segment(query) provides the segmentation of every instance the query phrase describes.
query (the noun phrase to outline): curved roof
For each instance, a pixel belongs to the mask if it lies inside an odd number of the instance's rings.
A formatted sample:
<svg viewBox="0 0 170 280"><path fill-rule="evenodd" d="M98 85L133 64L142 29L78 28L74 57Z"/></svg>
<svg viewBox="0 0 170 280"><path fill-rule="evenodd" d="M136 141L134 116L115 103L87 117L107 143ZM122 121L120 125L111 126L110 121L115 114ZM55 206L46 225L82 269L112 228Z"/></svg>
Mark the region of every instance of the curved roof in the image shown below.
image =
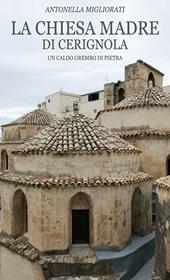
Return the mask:
<svg viewBox="0 0 170 280"><path fill-rule="evenodd" d="M81 114L75 113L74 115L63 118L65 119L56 120L38 134L33 137L27 141L22 145L15 150L14 153L19 153L23 154L30 153L48 153L61 154L70 152L75 153L77 152L82 153L86 152L91 153L106 151L111 152L116 152L137 153L141 151L122 139L116 134L115 135L109 130L103 126L99 126L97 122L93 120L88 118Z"/></svg>
<svg viewBox="0 0 170 280"><path fill-rule="evenodd" d="M52 120L52 115L45 110L43 109L36 109L22 116L17 119L16 120L4 125L1 126L3 127L13 125L32 125L46 126L49 125Z"/></svg>
<svg viewBox="0 0 170 280"><path fill-rule="evenodd" d="M158 87L151 87L153 88L148 88L144 90L140 91L136 94L132 96L125 99L111 108L109 108L105 110L99 112L98 114L99 116L100 112L114 111L129 109L147 107L156 107L160 106L162 107L166 107L170 106L170 94L162 92L164 90Z"/></svg>

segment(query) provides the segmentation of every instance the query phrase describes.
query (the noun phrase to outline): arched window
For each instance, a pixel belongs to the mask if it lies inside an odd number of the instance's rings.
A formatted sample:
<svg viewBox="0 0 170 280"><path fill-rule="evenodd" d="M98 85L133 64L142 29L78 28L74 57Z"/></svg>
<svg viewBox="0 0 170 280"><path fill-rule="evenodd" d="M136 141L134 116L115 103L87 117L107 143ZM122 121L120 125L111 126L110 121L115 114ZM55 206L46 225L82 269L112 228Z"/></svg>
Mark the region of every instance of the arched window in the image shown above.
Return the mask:
<svg viewBox="0 0 170 280"><path fill-rule="evenodd" d="M151 84L153 86L151 87L155 87L155 80L154 76L152 72L150 72L148 76L148 86L149 88Z"/></svg>
<svg viewBox="0 0 170 280"><path fill-rule="evenodd" d="M155 225L156 221L156 211L158 200L158 198L155 188L153 188L152 193L152 224Z"/></svg>
<svg viewBox="0 0 170 280"><path fill-rule="evenodd" d="M2 150L1 153L1 170L2 170L5 171L3 170L8 170L8 155L6 150Z"/></svg>
<svg viewBox="0 0 170 280"><path fill-rule="evenodd" d="M72 244L89 243L90 243L90 231L92 230L90 226L91 218L91 207L88 196L85 194L81 192L80 192L73 197L70 204L71 212L71 216L72 224L71 229L72 227Z"/></svg>
<svg viewBox="0 0 170 280"><path fill-rule="evenodd" d="M137 187L134 192L132 197L131 206L131 226L132 232L139 234L142 234L143 230L143 219L144 215L143 211L144 211L142 203L142 193L139 187Z"/></svg>
<svg viewBox="0 0 170 280"><path fill-rule="evenodd" d="M170 155L168 155L166 165L167 172L167 176L169 176L170 174Z"/></svg>
<svg viewBox="0 0 170 280"><path fill-rule="evenodd" d="M122 88L120 88L118 92L118 100L117 101L118 103L125 99L125 90Z"/></svg>
<svg viewBox="0 0 170 280"><path fill-rule="evenodd" d="M12 232L14 236L20 236L27 232L28 230L28 212L27 201L25 195L22 190L17 190L14 195L13 198L13 217Z"/></svg>

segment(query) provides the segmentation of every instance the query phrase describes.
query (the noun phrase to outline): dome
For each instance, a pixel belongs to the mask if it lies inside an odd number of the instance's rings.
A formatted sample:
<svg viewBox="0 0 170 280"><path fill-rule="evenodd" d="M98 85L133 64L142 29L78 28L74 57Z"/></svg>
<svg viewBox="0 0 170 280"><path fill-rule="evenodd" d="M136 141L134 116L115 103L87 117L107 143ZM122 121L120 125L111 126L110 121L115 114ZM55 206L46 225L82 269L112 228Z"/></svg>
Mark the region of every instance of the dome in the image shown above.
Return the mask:
<svg viewBox="0 0 170 280"><path fill-rule="evenodd" d="M45 126L49 125L52 119L52 115L45 110L43 109L36 109L26 114L21 117L17 118L16 120L11 122L7 124L2 125L2 127L16 125L30 125Z"/></svg>
<svg viewBox="0 0 170 280"><path fill-rule="evenodd" d="M76 114L70 116L63 119L53 121L49 126L44 129L38 134L33 137L17 148L14 153L28 154L26 153L33 154L52 153L56 154L79 153L94 153L98 152L100 153L104 151L113 152L136 153L141 152L137 148L120 138L117 134L113 134L110 130L102 126L99 126L96 121L90 119L79 113L74 113Z"/></svg>
<svg viewBox="0 0 170 280"><path fill-rule="evenodd" d="M144 107L158 107L158 106L162 107L166 107L170 106L170 94L166 93L164 93L162 89L158 87L152 87L144 90L138 91L140 92L132 96L128 97L122 101L111 108L105 109L107 110L101 111L98 114L98 115L102 112L114 111L130 109Z"/></svg>

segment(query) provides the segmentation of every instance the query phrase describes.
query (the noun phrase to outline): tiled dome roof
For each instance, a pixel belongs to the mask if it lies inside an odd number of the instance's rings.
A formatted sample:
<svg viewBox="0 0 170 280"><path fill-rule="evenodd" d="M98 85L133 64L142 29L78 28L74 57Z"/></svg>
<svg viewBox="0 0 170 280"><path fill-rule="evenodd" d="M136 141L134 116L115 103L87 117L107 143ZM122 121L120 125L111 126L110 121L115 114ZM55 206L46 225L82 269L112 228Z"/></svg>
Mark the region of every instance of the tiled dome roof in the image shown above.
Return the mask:
<svg viewBox="0 0 170 280"><path fill-rule="evenodd" d="M140 152L139 149L131 145L127 142L120 138L117 134L113 135L111 131L104 127L98 125L96 121L88 118L81 114L75 113L74 115L63 118L65 119L56 120L38 134L33 137L27 141L16 150L15 149L14 153L46 153L53 152L54 154L67 153L71 152L73 153L77 152L81 153L88 152L88 153L101 152L105 150L109 152L117 152L136 153Z"/></svg>
<svg viewBox="0 0 170 280"><path fill-rule="evenodd" d="M4 126L8 126L16 124L25 125L34 125L45 126L49 125L52 120L52 115L45 110L43 109L36 109L26 114L12 122L8 124L3 125L2 127Z"/></svg>
<svg viewBox="0 0 170 280"><path fill-rule="evenodd" d="M132 96L125 99L111 108L109 108L105 110L99 112L98 114L99 116L100 112L114 111L129 109L147 107L156 107L160 106L162 107L166 107L170 106L170 94L166 93L163 92L163 90L157 87L153 87L140 91L138 93Z"/></svg>

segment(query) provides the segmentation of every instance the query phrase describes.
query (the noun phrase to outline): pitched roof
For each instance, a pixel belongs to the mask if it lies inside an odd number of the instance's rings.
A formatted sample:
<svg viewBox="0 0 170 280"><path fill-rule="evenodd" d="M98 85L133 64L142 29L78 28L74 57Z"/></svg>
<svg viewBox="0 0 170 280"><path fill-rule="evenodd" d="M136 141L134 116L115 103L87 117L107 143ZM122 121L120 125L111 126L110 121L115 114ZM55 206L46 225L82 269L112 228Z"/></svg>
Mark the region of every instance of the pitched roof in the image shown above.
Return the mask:
<svg viewBox="0 0 170 280"><path fill-rule="evenodd" d="M89 177L79 178L80 177L62 176L52 177L38 176L28 175L12 173L1 173L0 176L0 181L6 182L13 183L17 185L24 185L29 187L44 188L50 188L54 187L56 188L85 187L115 186L120 185L126 185L134 183L138 183L148 181L153 179L153 177L152 176L145 173L140 172L138 173L133 173L129 174L125 177L112 177L104 178L97 176L99 177L87 178Z"/></svg>
<svg viewBox="0 0 170 280"><path fill-rule="evenodd" d="M28 239L24 236L23 236L16 238L2 231L1 233L0 231L0 244L5 247L14 252L32 261L34 261L38 259L39 257L39 250L29 243Z"/></svg>
<svg viewBox="0 0 170 280"><path fill-rule="evenodd" d="M16 125L34 125L45 126L49 125L52 120L52 115L45 110L43 109L36 109L34 110L11 122L7 124L2 125L2 127L18 124Z"/></svg>
<svg viewBox="0 0 170 280"><path fill-rule="evenodd" d="M71 153L82 153L86 152L89 153L102 152L104 151L113 152L137 153L141 151L140 150L122 139L118 135L114 135L111 131L106 128L102 126L99 126L97 122L93 120L88 118L81 114L75 113L75 114L60 120L56 120L38 134L33 137L17 148L13 153L19 153L23 154L30 153L49 153L51 152L55 154Z"/></svg>
<svg viewBox="0 0 170 280"><path fill-rule="evenodd" d="M125 99L111 108L109 108L105 110L99 112L98 115L102 112L115 111L129 109L137 108L150 107L159 107L157 106L165 107L169 107L170 105L170 94L163 92L163 89L156 87L151 87L153 88L148 88L144 90L139 91L139 93Z"/></svg>
<svg viewBox="0 0 170 280"><path fill-rule="evenodd" d="M170 176L165 176L167 177L162 177L156 180L155 185L159 188L163 189L168 190L170 189Z"/></svg>
<svg viewBox="0 0 170 280"><path fill-rule="evenodd" d="M170 136L170 129L153 129L148 127L144 127L138 128L134 127L136 128L123 128L118 130L116 129L112 129L113 133L118 133L118 135L124 139L133 138L141 138L152 137L156 137L163 138L161 137L167 138L165 137L169 138Z"/></svg>

